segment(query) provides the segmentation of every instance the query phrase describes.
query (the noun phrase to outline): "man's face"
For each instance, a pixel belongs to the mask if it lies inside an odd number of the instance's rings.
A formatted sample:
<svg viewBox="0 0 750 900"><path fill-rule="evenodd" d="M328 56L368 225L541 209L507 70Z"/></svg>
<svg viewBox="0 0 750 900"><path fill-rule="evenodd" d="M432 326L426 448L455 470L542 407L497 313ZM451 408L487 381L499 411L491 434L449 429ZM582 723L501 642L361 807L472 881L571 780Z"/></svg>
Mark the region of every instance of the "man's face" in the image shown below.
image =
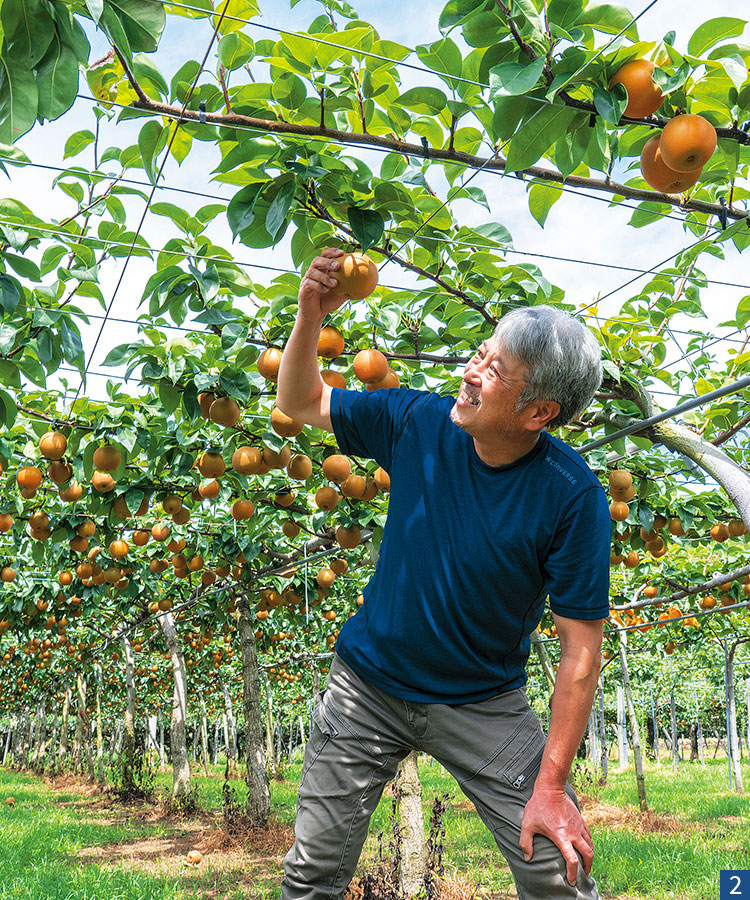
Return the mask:
<svg viewBox="0 0 750 900"><path fill-rule="evenodd" d="M516 403L526 384L525 377L527 369L521 362L491 341L485 341L466 365L458 397L451 411L452 422L477 439L517 436L522 427L522 411L516 411Z"/></svg>

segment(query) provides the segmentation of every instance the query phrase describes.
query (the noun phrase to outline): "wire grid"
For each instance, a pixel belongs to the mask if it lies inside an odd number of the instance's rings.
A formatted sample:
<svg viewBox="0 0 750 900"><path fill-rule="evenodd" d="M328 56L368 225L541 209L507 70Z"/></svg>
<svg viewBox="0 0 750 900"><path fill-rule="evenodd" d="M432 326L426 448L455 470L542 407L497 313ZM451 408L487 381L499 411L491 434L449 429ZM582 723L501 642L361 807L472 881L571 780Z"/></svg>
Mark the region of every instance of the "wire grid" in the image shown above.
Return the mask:
<svg viewBox="0 0 750 900"><path fill-rule="evenodd" d="M636 277L637 278L647 274L652 274L657 267L652 267L652 269L646 270L639 270L632 267L624 267L612 265L611 266L605 263L599 263L595 261L572 259L561 257L555 257L551 255L545 254L535 254L525 251L517 251L512 248L504 248L505 252L518 253L519 255L523 255L534 256L540 258L545 258L554 259L558 261L565 262L575 263L583 265L588 265L602 267L623 269L629 271L633 271L638 273ZM185 193L189 193L193 194L197 196L205 196L212 199L218 199L226 203L225 198L222 198L217 195L202 194L199 192L193 192L185 190L186 189L173 188L167 185L160 185L158 186L165 189L176 190ZM274 26L260 26L260 23L254 22L250 20L238 19L238 20L249 24L254 26L258 26L268 28L272 30L276 30L280 33L292 33L290 32L286 32L282 29L278 29ZM471 242L467 242L451 241L447 239L435 238L430 238L430 240L435 240L456 245L463 244L471 245ZM599 303L608 296L610 296L614 293L631 283L637 279L631 279L631 280L618 288L616 288L604 297L598 299L596 303ZM450 195L439 209L432 213L425 222L423 222L420 228L424 227L432 216L436 214L441 209L450 201L451 197ZM636 21L655 4L658 0L653 0L646 8L633 19L633 22ZM599 53L603 52L609 46L619 37L619 33L603 47L600 49ZM727 286L736 287L744 289L747 286L729 282L725 282L727 283L723 283ZM305 35L300 34L299 37L304 37L315 42L316 40L320 43L330 43L323 40L315 39ZM198 7L190 7L186 4L176 4L185 8L191 8L197 11L207 12ZM344 45L332 45L334 46L338 46L342 49L349 51L353 49ZM423 67L415 67L421 69L434 75L437 74L430 70ZM89 240L96 241L103 243L101 239L93 238L86 238ZM489 85L483 84L478 82L474 82L479 86L485 87L489 87ZM717 339L718 340L732 340L728 337L724 336ZM134 247L138 237L137 233L131 248ZM116 376L105 376L104 373L95 373L100 375L103 377L118 377ZM139 324L134 320L117 320L120 321L129 321L134 323L132 324ZM685 354L679 359L683 359L688 357L692 354ZM559 187L561 190L565 190L564 186L552 185L550 186ZM473 177L481 170L481 166L479 170L478 168L471 177ZM400 64L400 61L396 60L389 60L396 64ZM676 218L680 221L685 221L677 217L669 216L664 216L671 218ZM103 328L106 321L108 317L105 315L102 327ZM61 169L60 171L71 171L74 173L71 166L71 168L65 170ZM601 198L597 197L594 199L599 199L603 200L607 202L606 198ZM466 184L459 186L458 190L461 190ZM590 64L594 59L587 61L586 65ZM503 173L495 173L503 176L507 173L501 172ZM157 185L154 185L154 190L152 190L152 198L155 189ZM183 112L187 105L187 100L184 105ZM138 183L131 179L128 179L132 183ZM674 364L680 360L676 360L669 364ZM144 217L145 219L145 214L148 210L148 204L146 210L144 213ZM405 288L395 288L401 290L408 290ZM197 83L197 79L200 75L200 71L195 80ZM607 321L618 321L613 318ZM410 238L408 238L402 246L406 244ZM694 352L702 352L699 348L697 351L691 351ZM191 254L185 253L184 252L185 257ZM679 332L682 333L686 333L695 334L690 332ZM698 332L697 335L702 336L702 333ZM117 242L108 242L113 245ZM217 258L223 261L227 261L222 258ZM586 194L582 194L582 196L591 196ZM253 264L248 263L247 266L252 266ZM210 45L209 50L206 54L206 58L210 50ZM660 263L659 266L665 265L664 263ZM721 283L723 282L708 282L711 283ZM145 186L145 182L139 182ZM153 252L154 248L148 248ZM227 18L238 18L230 16ZM576 77L573 74L570 78ZM380 58L390 59L386 57L382 57ZM742 343L738 339L737 343ZM679 349L679 346L675 340L675 342ZM46 168L58 168L49 166L51 167ZM681 249L678 253L683 252ZM171 251L162 251L165 252L173 252ZM591 307L585 307L584 310L588 308ZM282 270L285 271L292 271L290 270ZM93 98L86 98L89 99L95 99ZM678 255L677 253L672 256ZM359 50L354 52L360 52ZM414 235L410 236L414 238ZM96 318L93 315L92 318ZM90 358L89 362L90 364L91 360ZM87 371L88 369L88 363L87 365ZM366 148L369 149L374 149L372 148ZM272 268L270 267L264 267L267 268ZM187 330L192 330L190 329L184 329ZM150 197L149 202L150 206L150 204ZM671 259L672 257L667 258ZM663 261L667 262L668 260ZM410 52L414 52L413 50ZM140 226L139 229L140 232ZM101 335L101 329L100 332Z"/></svg>

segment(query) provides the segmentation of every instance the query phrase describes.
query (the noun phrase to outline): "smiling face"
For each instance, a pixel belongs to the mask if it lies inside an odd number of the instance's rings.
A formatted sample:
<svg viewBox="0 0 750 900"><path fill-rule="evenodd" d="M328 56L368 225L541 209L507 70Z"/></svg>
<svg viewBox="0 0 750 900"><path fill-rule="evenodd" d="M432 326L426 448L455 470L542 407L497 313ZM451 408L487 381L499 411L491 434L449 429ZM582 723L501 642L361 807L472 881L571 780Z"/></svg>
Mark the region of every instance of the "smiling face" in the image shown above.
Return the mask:
<svg viewBox="0 0 750 900"><path fill-rule="evenodd" d="M527 369L522 362L492 341L484 341L466 366L458 396L450 415L453 422L473 438L479 456L490 465L503 465L527 453L536 442L543 426L559 412L559 405L555 402L531 402L519 410L516 405L526 385Z"/></svg>
<svg viewBox="0 0 750 900"><path fill-rule="evenodd" d="M526 384L525 378L526 368L520 361L503 351L502 347L494 347L491 342L485 341L466 365L458 397L451 413L451 420L468 433L475 437L514 433L519 429L522 412L516 410L517 401Z"/></svg>

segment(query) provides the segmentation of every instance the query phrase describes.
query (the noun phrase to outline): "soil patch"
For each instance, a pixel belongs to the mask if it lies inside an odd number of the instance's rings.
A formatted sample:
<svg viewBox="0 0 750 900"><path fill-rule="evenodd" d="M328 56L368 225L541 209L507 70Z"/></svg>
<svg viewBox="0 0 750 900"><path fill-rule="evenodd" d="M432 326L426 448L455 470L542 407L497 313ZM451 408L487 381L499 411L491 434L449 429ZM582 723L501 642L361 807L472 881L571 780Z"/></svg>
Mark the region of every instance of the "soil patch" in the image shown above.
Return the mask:
<svg viewBox="0 0 750 900"><path fill-rule="evenodd" d="M633 807L619 807L585 795L579 795L579 801L583 817L588 825L631 831L639 834L652 833L668 833L673 834L700 830L700 826L696 823L685 821L675 816L657 813L650 810L643 812Z"/></svg>

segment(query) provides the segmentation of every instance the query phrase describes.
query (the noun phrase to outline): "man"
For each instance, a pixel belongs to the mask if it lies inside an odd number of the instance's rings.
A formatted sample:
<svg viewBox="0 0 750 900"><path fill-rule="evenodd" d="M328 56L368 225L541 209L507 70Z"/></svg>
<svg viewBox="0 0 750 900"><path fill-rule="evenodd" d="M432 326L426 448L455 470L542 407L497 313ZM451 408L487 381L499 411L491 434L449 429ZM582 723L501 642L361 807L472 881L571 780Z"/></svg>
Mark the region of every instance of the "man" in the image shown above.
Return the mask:
<svg viewBox="0 0 750 900"><path fill-rule="evenodd" d="M351 878L382 790L412 747L431 754L454 776L490 830L512 869L520 900L597 899L591 868L594 846L567 778L590 712L598 678L603 619L607 616L610 520L604 490L579 455L544 430L567 422L587 406L601 380L600 352L593 335L580 322L549 306L521 309L506 315L467 365L457 399L412 390L350 391L328 387L319 376L316 347L324 317L345 302L336 292L337 250L327 249L312 262L301 283L298 314L279 371L277 404L285 414L334 433L342 453L375 459L392 477L389 512L375 574L365 590L365 605L342 627L325 691L316 700L299 791L295 844L285 859L284 900L338 900ZM562 650L546 741L524 691L530 635L539 621L548 595Z"/></svg>

